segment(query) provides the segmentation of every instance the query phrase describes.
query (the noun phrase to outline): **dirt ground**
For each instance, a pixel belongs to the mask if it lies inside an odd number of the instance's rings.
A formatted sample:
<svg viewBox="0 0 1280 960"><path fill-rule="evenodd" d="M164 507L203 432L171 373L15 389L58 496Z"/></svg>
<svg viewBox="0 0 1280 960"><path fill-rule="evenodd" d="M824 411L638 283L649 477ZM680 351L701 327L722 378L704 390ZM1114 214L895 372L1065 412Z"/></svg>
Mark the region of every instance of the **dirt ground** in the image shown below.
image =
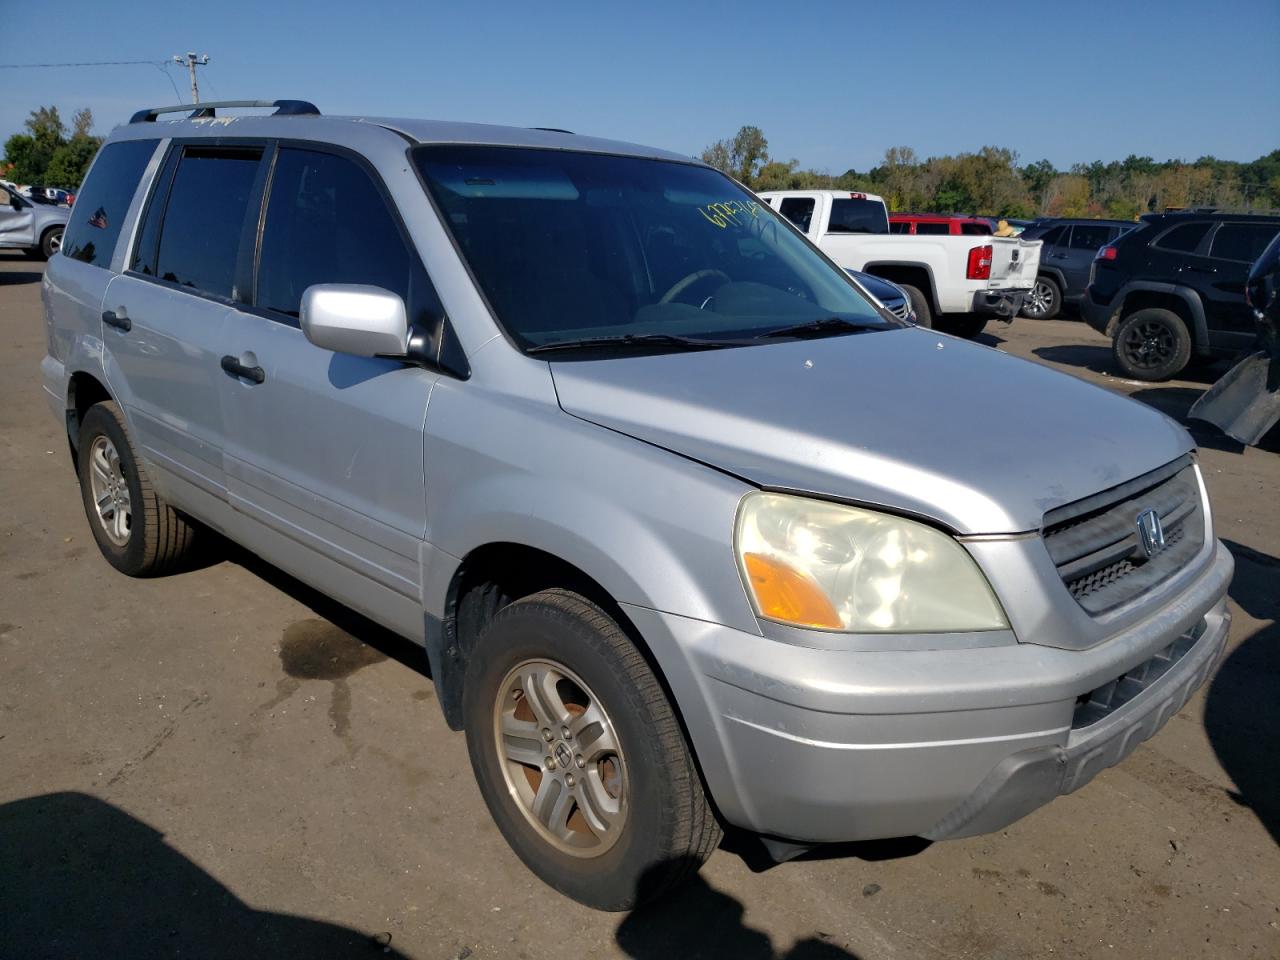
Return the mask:
<svg viewBox="0 0 1280 960"><path fill-rule="evenodd" d="M710 957L771 958L1277 957L1280 946L1280 453L1236 446L1207 427L1197 431L1219 532L1237 558L1230 651L1214 678L1167 727L1120 766L997 835L935 844L904 842L846 846L768 869L752 843L733 836L678 897L630 915L596 914L551 892L523 868L494 828L472 781L463 738L445 728L421 652L247 555L231 550L194 572L152 581L128 581L103 562L87 529L63 434L44 403L37 373L45 342L39 302L41 264L0 252L0 955L7 957L311 957L397 955L416 958ZM1155 386L1117 380L1106 342L1077 321L1017 321L983 337L990 345L1100 383L1180 417L1212 376Z"/></svg>

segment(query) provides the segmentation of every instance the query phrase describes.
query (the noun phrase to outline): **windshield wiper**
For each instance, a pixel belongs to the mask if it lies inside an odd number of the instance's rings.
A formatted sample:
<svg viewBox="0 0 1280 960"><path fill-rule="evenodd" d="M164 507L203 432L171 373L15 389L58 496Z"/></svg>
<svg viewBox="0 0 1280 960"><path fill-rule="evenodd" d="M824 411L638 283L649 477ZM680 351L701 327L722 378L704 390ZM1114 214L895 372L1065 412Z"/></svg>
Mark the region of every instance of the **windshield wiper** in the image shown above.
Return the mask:
<svg viewBox="0 0 1280 960"><path fill-rule="evenodd" d="M741 345L742 341L695 339L672 334L646 333L591 337L567 340L531 346L524 351L530 355L560 351L619 348L624 349L668 346L686 350L716 349L730 346Z"/></svg>
<svg viewBox="0 0 1280 960"><path fill-rule="evenodd" d="M817 336L850 332L862 332L881 328L878 324L853 321L838 317L828 317L775 329L758 335L762 338Z"/></svg>

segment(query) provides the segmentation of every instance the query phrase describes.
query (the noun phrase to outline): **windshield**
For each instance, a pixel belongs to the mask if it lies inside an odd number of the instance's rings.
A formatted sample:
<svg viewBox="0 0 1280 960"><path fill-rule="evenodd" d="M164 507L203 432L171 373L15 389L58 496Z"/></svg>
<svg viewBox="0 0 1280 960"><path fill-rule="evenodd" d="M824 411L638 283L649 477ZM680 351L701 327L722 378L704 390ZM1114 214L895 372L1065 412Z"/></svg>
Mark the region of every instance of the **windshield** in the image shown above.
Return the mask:
<svg viewBox="0 0 1280 960"><path fill-rule="evenodd" d="M642 338L656 350L680 348L680 338L753 342L774 331L836 318L847 323L818 325L823 335L900 326L869 302L856 287L766 206L722 174L694 164L553 150L452 145L422 147L414 152L417 166L499 322L522 349L595 338Z"/></svg>

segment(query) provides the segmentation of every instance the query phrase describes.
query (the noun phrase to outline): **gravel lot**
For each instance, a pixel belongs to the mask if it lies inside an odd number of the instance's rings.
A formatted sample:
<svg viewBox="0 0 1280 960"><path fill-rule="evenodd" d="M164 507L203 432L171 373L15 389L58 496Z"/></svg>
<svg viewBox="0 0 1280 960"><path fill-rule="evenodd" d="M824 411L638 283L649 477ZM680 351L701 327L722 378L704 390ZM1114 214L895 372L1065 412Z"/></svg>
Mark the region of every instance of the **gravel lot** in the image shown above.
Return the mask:
<svg viewBox="0 0 1280 960"><path fill-rule="evenodd" d="M599 915L564 899L535 881L504 845L473 785L463 738L445 729L421 652L240 551L223 551L194 572L152 581L127 581L101 559L86 526L62 431L46 409L37 373L44 346L38 263L0 252L0 955L15 957L311 957L387 955L421 958L705 957L770 958L1280 957L1280 457L1275 450L1241 449L1206 427L1197 433L1220 534L1237 557L1230 652L1210 684L1124 764L997 835L931 845L905 842L851 845L766 870L751 844L732 837L677 899L630 915ZM1212 377L1153 386L1116 379L1107 342L1076 321L992 323L988 344L1109 386L1179 417Z"/></svg>

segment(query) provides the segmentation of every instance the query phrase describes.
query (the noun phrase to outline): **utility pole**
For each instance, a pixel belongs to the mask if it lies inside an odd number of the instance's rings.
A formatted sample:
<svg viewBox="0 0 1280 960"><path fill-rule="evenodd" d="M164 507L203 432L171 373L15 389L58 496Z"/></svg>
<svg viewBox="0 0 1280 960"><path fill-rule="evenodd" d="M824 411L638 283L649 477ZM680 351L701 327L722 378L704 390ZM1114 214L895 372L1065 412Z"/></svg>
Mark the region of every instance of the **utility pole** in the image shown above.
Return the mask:
<svg viewBox="0 0 1280 960"><path fill-rule="evenodd" d="M207 65L209 61L209 55L198 55L193 52L188 52L185 57L176 55L172 58L174 62L188 67L190 76L192 103L200 103L196 71L197 66Z"/></svg>

